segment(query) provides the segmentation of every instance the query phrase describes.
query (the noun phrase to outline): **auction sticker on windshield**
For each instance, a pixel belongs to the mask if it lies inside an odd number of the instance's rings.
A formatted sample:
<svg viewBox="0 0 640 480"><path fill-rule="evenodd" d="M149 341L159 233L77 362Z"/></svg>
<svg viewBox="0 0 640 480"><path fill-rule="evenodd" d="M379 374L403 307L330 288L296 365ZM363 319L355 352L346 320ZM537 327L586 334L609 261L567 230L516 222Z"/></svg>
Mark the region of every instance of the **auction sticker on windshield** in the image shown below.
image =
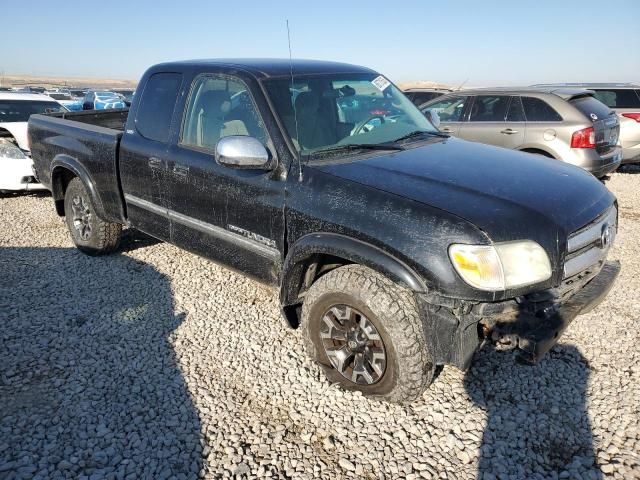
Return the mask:
<svg viewBox="0 0 640 480"><path fill-rule="evenodd" d="M386 78L381 75L371 81L372 84L381 91L384 91L391 83Z"/></svg>

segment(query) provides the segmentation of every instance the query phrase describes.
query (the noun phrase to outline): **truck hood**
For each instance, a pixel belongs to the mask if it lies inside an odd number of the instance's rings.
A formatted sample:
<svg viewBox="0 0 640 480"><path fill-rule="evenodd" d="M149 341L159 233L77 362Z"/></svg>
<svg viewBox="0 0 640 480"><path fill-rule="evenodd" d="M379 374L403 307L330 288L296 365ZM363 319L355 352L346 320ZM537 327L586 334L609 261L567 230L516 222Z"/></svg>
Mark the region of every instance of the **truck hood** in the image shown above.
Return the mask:
<svg viewBox="0 0 640 480"><path fill-rule="evenodd" d="M416 148L395 152L334 162L325 162L313 166L323 172L370 187L420 202L453 214L470 222L487 234L492 241L503 241L527 238L537 241L559 255L569 234L589 222L615 201L615 197L593 176L580 168L546 157L475 143L453 138L442 140L438 139Z"/></svg>
<svg viewBox="0 0 640 480"><path fill-rule="evenodd" d="M27 136L27 122L0 122L0 129L5 129L10 132L16 141L19 147L23 150L30 150L28 143Z"/></svg>

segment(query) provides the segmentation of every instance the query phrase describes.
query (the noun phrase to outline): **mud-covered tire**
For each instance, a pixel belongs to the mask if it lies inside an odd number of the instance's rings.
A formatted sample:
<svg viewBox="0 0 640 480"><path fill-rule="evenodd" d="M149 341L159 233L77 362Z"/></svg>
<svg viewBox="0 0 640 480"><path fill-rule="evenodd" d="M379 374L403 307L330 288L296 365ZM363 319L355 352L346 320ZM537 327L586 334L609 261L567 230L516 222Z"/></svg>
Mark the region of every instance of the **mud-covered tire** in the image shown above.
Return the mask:
<svg viewBox="0 0 640 480"><path fill-rule="evenodd" d="M432 381L435 370L432 348L425 331L414 294L371 269L358 265L347 265L331 271L318 279L308 290L303 303L301 325L308 354L322 367L329 381L340 384L344 389L359 390L365 395L378 399L398 403L409 403L419 398ZM372 323L384 344L386 356L386 367L375 383L363 385L347 378L332 365L321 337L321 330L326 331L325 316L335 305L348 305L359 312Z"/></svg>
<svg viewBox="0 0 640 480"><path fill-rule="evenodd" d="M121 238L122 224L107 222L99 218L96 213L95 207L89 194L80 179L76 177L71 180L67 187L64 200L65 218L73 243L82 252L92 256L112 253L117 249Z"/></svg>

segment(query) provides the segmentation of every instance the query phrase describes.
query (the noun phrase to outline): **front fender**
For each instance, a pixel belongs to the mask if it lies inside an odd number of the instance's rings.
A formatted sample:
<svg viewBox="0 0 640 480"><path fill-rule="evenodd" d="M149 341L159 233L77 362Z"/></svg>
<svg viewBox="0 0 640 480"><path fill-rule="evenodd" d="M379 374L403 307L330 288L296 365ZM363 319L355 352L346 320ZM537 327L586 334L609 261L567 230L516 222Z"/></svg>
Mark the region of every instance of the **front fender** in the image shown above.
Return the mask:
<svg viewBox="0 0 640 480"><path fill-rule="evenodd" d="M74 157L64 154L59 154L54 157L51 166L51 189L53 197L56 203L56 208L59 215L64 216L64 207L60 207L63 203L66 186L65 181L65 171L68 171L81 180L91 198L97 216L104 221L110 221L105 211L103 203L97 190L93 179L84 166Z"/></svg>
<svg viewBox="0 0 640 480"><path fill-rule="evenodd" d="M303 236L290 247L283 267L280 296L281 303L283 307L300 303L299 294L303 288L303 284L305 272L311 260L318 255L328 255L342 259L350 263L355 263L369 267L383 274L392 280L416 292L426 292L427 288L422 278L403 262L392 255L377 247L356 239L344 235L333 233L314 233Z"/></svg>

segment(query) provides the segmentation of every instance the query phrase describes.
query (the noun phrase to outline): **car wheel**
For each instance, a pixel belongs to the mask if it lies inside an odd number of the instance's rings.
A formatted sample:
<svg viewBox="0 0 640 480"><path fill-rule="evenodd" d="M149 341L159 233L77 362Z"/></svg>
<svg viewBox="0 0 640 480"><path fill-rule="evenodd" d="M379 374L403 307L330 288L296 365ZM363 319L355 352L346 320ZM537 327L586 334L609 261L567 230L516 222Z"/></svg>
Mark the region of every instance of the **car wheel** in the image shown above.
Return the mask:
<svg viewBox="0 0 640 480"><path fill-rule="evenodd" d="M64 202L66 222L75 246L84 253L91 255L98 255L110 253L116 250L120 241L122 228L121 224L103 221L96 215L94 206L90 196L80 179L76 177L71 180L66 190Z"/></svg>
<svg viewBox="0 0 640 480"><path fill-rule="evenodd" d="M407 403L419 398L431 382L435 370L432 349L425 333L416 299L411 292L371 269L358 265L347 265L331 271L318 279L309 289L305 297L302 310L302 326L307 350L312 359L320 364L329 380L347 389L358 390L367 396L398 403Z"/></svg>

